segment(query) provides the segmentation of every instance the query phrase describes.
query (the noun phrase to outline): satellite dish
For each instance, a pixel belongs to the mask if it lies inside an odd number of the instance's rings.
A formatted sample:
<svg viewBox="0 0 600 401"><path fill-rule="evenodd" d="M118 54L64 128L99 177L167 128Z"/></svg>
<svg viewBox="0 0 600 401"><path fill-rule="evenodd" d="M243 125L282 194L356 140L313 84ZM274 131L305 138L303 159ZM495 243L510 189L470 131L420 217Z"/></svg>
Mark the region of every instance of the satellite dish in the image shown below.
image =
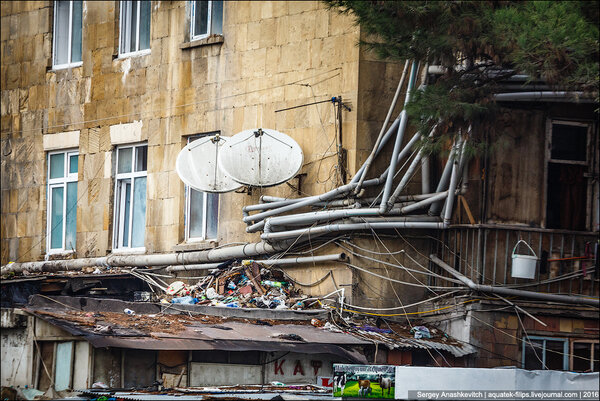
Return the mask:
<svg viewBox="0 0 600 401"><path fill-rule="evenodd" d="M219 167L234 180L245 185L263 187L278 185L294 177L302 167L303 161L303 153L298 143L288 136L280 132L270 129L259 128L243 131L233 136L226 143L219 158Z"/></svg>
<svg viewBox="0 0 600 401"><path fill-rule="evenodd" d="M185 184L198 191L219 193L232 191L242 187L239 183L233 180L218 167L218 161L221 156L223 147L231 139L228 137L217 135L210 137L204 137L190 143L183 148L176 159L176 170L180 178Z"/></svg>

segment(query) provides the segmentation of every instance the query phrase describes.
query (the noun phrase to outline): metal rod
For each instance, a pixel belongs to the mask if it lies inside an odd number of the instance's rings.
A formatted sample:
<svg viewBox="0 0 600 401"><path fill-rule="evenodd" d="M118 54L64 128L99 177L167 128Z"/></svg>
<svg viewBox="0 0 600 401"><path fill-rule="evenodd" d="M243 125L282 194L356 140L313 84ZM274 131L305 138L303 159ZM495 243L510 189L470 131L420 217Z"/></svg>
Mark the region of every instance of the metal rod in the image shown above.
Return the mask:
<svg viewBox="0 0 600 401"><path fill-rule="evenodd" d="M265 265L288 265L308 263L330 262L337 261L346 261L347 257L345 253L339 253L337 254L303 257L299 257L276 259L271 259L255 260L255 261ZM171 266L166 269L169 272L187 271L196 270L206 270L213 269L219 266L222 263L211 263L207 264L198 264L183 266Z"/></svg>
<svg viewBox="0 0 600 401"><path fill-rule="evenodd" d="M483 292L503 295L516 296L553 302L558 302L572 304L578 304L589 305L597 307L600 306L600 301L597 299L581 298L573 296L553 294L542 293L531 291L521 290L503 287L499 287L486 285L481 285L477 284L454 269L436 256L432 254L430 257L431 260L473 290Z"/></svg>
<svg viewBox="0 0 600 401"><path fill-rule="evenodd" d="M400 121L400 116L394 120L394 121L386 133L376 151L376 156L378 155L389 140L396 131L399 125ZM352 179L350 183L356 183L361 177L364 170L365 166L364 162L361 167L356 173Z"/></svg>
<svg viewBox="0 0 600 401"><path fill-rule="evenodd" d="M512 306L519 311L520 311L528 316L545 327L547 327L547 324L542 321L531 314L519 306L501 296L496 294L498 298Z"/></svg>
<svg viewBox="0 0 600 401"><path fill-rule="evenodd" d="M312 212L287 216L274 217L268 218L264 224L264 233L272 232L274 227L278 226L295 225L304 225L326 220L337 220L352 217L374 217L379 216L379 209L375 208L364 208L360 209L351 209L335 210ZM416 203L398 208L394 208L390 210L390 214L405 214L419 209L447 196L447 192L443 192L429 197ZM260 222L246 228L248 232L254 232L262 228Z"/></svg>
<svg viewBox="0 0 600 401"><path fill-rule="evenodd" d="M278 112L290 110L302 107L307 107L305 106L320 104L330 102L335 102L336 100L336 98L334 96L333 98L321 101L314 102L300 105L294 106L288 108L280 109L273 112L277 113Z"/></svg>
<svg viewBox="0 0 600 401"><path fill-rule="evenodd" d="M306 206L310 206L318 202L333 199L340 195L346 194L351 191L356 187L357 183L349 183L322 194L313 196L306 198L299 202L292 204L287 204L281 207L242 218L245 223L256 222L268 217L290 211ZM370 186L380 184L383 180L376 178L364 182L364 186Z"/></svg>
<svg viewBox="0 0 600 401"><path fill-rule="evenodd" d="M386 202L381 204L380 211L382 214L387 212L391 207L397 198L404 189L412 177L413 174L420 162L422 155L421 149L419 150L416 155L412 162L409 166L405 173L400 182L392 194ZM387 178L390 183L390 179L394 174L389 174Z"/></svg>
<svg viewBox="0 0 600 401"><path fill-rule="evenodd" d="M389 198L391 191L394 177L396 169L396 165L398 161L397 155L399 154L402 143L405 130L407 123L407 114L404 109L401 113L400 122L389 166L387 170L388 172L382 196L381 208L383 213L385 212L386 206L385 206ZM404 148L408 148L408 145Z"/></svg>
<svg viewBox="0 0 600 401"><path fill-rule="evenodd" d="M361 189L370 167L375 157L376 151L380 144L387 126L391 117L393 111L395 107L408 70L409 60L406 60L404 68L397 88L391 104L374 146L371 152L364 163L364 168L357 186L354 191L355 195L359 193ZM411 70L411 74L405 98L405 104L411 89L411 84L414 85L413 72L415 68L415 64L414 62ZM403 134L405 130L399 131L397 135L399 136ZM403 111L402 117L407 114Z"/></svg>
<svg viewBox="0 0 600 401"><path fill-rule="evenodd" d="M104 257L80 259L35 262L13 263L1 267L1 275L11 272L19 273L25 270L32 272L51 272L73 270L78 270L84 267L96 266L131 267L173 265L185 265L223 261L234 259L251 257L274 253L285 250L290 246L292 242L286 244L280 243L272 245L265 242L259 242L223 248L192 252L148 255L111 255Z"/></svg>
<svg viewBox="0 0 600 401"><path fill-rule="evenodd" d="M449 187L449 195L446 201L444 213L443 218L445 223L448 224L450 223L450 219L452 215L454 203L455 194L455 190L458 183L459 173L459 157L455 158L454 157L452 170ZM459 140L458 146L462 145L461 141Z"/></svg>
<svg viewBox="0 0 600 401"><path fill-rule="evenodd" d="M386 221L374 223L367 223L333 224L322 226L312 227L295 230L271 233L262 233L261 238L265 240L280 240L290 238L300 238L306 236L312 236L345 231L354 231L374 229L392 229L411 228L434 229L445 229L447 226L440 222L385 222Z"/></svg>
<svg viewBox="0 0 600 401"><path fill-rule="evenodd" d="M533 91L531 92L522 92L504 93L496 94L493 96L496 101L537 101L541 100L550 101L570 101L578 103L582 102L585 103L594 103L594 97L584 97L584 92L578 91L571 92L563 91Z"/></svg>

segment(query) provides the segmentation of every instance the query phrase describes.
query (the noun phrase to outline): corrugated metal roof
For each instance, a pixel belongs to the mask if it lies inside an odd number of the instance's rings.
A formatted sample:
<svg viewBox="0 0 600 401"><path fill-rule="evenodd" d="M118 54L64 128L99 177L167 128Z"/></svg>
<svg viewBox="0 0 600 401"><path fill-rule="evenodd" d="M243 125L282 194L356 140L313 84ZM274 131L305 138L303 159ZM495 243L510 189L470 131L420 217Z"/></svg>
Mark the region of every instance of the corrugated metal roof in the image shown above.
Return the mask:
<svg viewBox="0 0 600 401"><path fill-rule="evenodd" d="M270 326L230 321L226 321L217 325L196 323L175 334L161 333L157 332L147 335L138 330L129 328L113 329L113 333L109 335L97 334L92 326L82 325L68 319L68 311L62 318L55 313L51 316L29 308L27 311L44 320L65 330L73 335L82 336L95 347L116 347L134 349L159 350L219 350L242 351L252 350L271 351L286 351L311 354L326 353L340 356L350 361L366 363L365 356L354 348L372 344L372 343L348 334L331 332L308 325L279 324ZM128 316L123 314L124 320Z"/></svg>

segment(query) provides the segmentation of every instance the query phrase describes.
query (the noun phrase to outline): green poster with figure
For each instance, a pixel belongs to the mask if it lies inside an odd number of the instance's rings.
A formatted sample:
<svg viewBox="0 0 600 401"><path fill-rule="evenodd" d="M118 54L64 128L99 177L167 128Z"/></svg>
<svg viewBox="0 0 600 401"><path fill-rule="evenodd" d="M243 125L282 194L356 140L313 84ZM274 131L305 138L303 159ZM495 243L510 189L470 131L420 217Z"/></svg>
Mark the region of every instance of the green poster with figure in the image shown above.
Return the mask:
<svg viewBox="0 0 600 401"><path fill-rule="evenodd" d="M389 399L394 399L395 387L395 366L385 365L365 365L343 364L334 364L333 385L333 397L356 398Z"/></svg>

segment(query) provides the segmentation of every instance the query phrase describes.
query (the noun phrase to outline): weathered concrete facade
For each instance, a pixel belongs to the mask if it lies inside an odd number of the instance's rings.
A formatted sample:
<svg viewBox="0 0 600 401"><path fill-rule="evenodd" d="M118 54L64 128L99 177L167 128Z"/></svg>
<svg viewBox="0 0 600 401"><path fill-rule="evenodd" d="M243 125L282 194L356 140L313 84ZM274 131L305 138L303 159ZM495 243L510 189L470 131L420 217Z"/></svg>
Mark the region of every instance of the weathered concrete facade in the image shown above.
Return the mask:
<svg viewBox="0 0 600 401"><path fill-rule="evenodd" d="M52 138L53 149L73 145L62 142L59 133L78 131L79 166L76 257L104 255L112 249L113 146L123 143L146 141L148 145L148 180L145 248L148 253L169 251L183 240L183 186L174 169L176 157L189 135L217 131L229 135L253 127L268 127L283 131L298 141L305 153L302 184L303 193L317 193L334 186L335 147L328 146L335 137L333 108L329 103L276 114L274 110L340 95L350 103L357 103L359 70L358 28L347 18L328 10L318 2L225 2L223 41L190 44L186 23L186 2L152 2L150 55L118 58L118 2L84 2L82 66L63 70L51 70L53 2L5 2L2 6L2 136L4 152L2 198L3 207L2 262L41 259L45 253L44 235L46 200L45 180L46 168L44 138ZM240 206L256 202L260 193L251 195L226 194L221 199L219 242L247 239L240 218ZM343 115L343 137L351 172L356 167L357 149L367 151L367 144L357 144L357 137L364 141L369 135L357 135L357 113L351 112ZM114 125L139 122L130 136L111 135ZM382 112L358 113L363 125L381 119ZM295 190L283 185L267 192L289 197ZM380 79L376 92L380 97L390 91ZM388 68L387 76L392 77L398 71ZM365 74L364 80L371 82L372 75Z"/></svg>

